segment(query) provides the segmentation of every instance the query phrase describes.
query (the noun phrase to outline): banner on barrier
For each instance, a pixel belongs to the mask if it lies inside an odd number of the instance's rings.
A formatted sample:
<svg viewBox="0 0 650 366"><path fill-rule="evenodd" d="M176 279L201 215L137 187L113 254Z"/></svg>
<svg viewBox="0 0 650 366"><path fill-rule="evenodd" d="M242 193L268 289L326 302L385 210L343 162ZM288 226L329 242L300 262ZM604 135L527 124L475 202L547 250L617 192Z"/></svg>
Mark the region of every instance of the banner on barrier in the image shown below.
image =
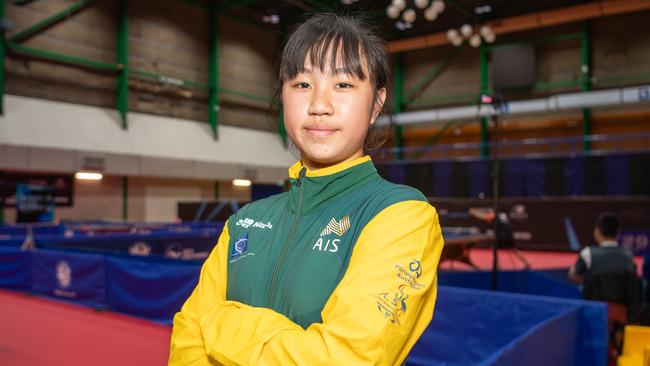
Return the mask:
<svg viewBox="0 0 650 366"><path fill-rule="evenodd" d="M16 290L31 290L31 271L29 270L31 267L31 252L22 251L18 248L6 247L0 247L0 288L6 288Z"/></svg>
<svg viewBox="0 0 650 366"><path fill-rule="evenodd" d="M106 257L107 283L107 293L109 306L112 310L132 314L160 322L171 323L174 314L179 310L198 282L200 267L200 263L190 263L167 261L161 260L156 262L149 260L138 260L131 258L110 257Z"/></svg>
<svg viewBox="0 0 650 366"><path fill-rule="evenodd" d="M35 237L37 247L52 249L81 249L101 252L126 253L135 256L147 256L154 255L177 259L193 260L206 258L216 243L220 232L215 229L209 230L200 230L184 233L178 233L124 234L90 235L76 235L72 237L56 236L39 236Z"/></svg>
<svg viewBox="0 0 650 366"><path fill-rule="evenodd" d="M500 365L504 366L529 364L531 359L531 344L538 352L533 359L544 365L605 366L607 351L607 309L606 304L596 302L484 291L440 286L433 319L412 350L407 361L408 366L459 365Z"/></svg>
<svg viewBox="0 0 650 366"><path fill-rule="evenodd" d="M32 253L33 289L37 293L98 308L103 308L107 306L105 286L106 271L104 257L100 255L85 254L45 250L39 250Z"/></svg>

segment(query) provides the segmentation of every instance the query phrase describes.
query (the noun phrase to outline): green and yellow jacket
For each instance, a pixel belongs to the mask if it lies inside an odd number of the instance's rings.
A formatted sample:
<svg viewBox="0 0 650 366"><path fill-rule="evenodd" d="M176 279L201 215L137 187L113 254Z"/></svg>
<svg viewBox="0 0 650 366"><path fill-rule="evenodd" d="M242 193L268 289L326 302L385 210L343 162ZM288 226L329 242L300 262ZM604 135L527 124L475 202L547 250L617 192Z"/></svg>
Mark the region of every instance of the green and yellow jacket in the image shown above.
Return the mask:
<svg viewBox="0 0 650 366"><path fill-rule="evenodd" d="M311 172L299 162L290 167L291 190L247 205L229 219L216 246L202 267L199 283L174 320L169 365L398 365L404 362L410 350L432 318L437 293L436 272L443 245L443 241L436 211L418 190L387 182L379 176L369 156Z"/></svg>

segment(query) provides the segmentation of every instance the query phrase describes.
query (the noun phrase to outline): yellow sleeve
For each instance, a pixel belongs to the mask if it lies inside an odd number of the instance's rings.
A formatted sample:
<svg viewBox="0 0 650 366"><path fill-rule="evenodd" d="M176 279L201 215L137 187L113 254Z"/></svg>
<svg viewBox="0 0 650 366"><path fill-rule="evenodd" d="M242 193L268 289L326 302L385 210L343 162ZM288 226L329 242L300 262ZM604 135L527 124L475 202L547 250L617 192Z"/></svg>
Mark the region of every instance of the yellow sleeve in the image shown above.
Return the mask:
<svg viewBox="0 0 650 366"><path fill-rule="evenodd" d="M327 302L322 312L323 323L313 324L305 330L282 315L270 309L252 307L232 301L224 302L200 319L206 354L225 365L400 365L432 318L437 292L437 268L443 245L442 235L435 209L426 202L406 201L388 207L369 222L360 235L353 251L347 272Z"/></svg>
<svg viewBox="0 0 650 366"><path fill-rule="evenodd" d="M202 267L198 284L179 312L174 316L170 350L169 366L182 365L215 365L207 357L199 323L201 316L215 307L226 299L228 242L229 243L228 223L226 223L217 243Z"/></svg>

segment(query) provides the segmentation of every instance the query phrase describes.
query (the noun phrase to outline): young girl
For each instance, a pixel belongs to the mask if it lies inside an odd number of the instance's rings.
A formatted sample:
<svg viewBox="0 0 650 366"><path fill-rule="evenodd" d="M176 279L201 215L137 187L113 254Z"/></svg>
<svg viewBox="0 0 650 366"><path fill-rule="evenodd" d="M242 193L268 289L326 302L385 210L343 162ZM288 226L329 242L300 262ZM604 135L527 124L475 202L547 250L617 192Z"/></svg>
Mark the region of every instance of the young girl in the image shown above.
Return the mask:
<svg viewBox="0 0 650 366"><path fill-rule="evenodd" d="M291 191L246 205L229 219L215 248L202 268L198 285L174 320L169 365L398 365L404 362L410 350L432 318L437 289L436 272L443 242L436 212L421 193L411 188L390 183L379 176L367 152L376 141L373 127L384 106L390 74L383 42L355 18L320 13L296 28L289 38L281 56L280 85L287 133L302 156L290 169Z"/></svg>

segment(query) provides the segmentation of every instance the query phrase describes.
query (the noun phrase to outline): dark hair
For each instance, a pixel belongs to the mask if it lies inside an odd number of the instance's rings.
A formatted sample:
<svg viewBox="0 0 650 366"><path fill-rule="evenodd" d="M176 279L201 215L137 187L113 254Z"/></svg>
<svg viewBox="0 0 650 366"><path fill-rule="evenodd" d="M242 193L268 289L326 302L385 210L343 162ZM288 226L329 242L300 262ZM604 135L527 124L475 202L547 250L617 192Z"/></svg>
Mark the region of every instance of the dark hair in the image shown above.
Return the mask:
<svg viewBox="0 0 650 366"><path fill-rule="evenodd" d="M596 221L596 227L601 231L602 235L608 238L616 238L618 234L619 228L619 222L617 218L612 213L606 212L599 215Z"/></svg>
<svg viewBox="0 0 650 366"><path fill-rule="evenodd" d="M388 97L391 76L389 63L383 40L378 36L375 29L371 27L365 17L359 16L339 15L331 13L319 13L312 16L292 30L281 52L278 82L272 104L277 106L281 104L282 89L284 82L293 78L304 70L305 59L309 57L310 63L321 70L341 68L343 72L353 75L362 80L369 78L375 90L375 103L378 99L379 90L385 88ZM370 154L377 150L387 141L394 122L387 103L385 101L376 121L370 128L364 142L364 152ZM365 63L369 75L365 75L363 68ZM343 65L337 65L337 60L341 61ZM283 109L278 108L281 114Z"/></svg>

